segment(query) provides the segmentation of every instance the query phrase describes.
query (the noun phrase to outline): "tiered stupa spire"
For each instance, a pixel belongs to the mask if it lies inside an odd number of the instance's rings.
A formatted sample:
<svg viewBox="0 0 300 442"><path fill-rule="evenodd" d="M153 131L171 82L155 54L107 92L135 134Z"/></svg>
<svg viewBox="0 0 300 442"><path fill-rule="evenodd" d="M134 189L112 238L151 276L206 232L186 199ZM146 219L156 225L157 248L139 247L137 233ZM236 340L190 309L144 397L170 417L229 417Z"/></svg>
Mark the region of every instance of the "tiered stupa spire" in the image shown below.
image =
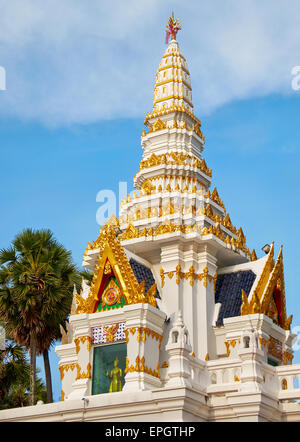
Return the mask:
<svg viewBox="0 0 300 442"><path fill-rule="evenodd" d="M172 37L158 67L155 82L153 108L151 112L146 115L145 124L149 130L142 130L141 142L144 153L139 169L134 178L134 184L138 192L134 192L122 202L120 210L120 226L123 233L123 240L137 238L140 243L141 238L180 231L185 234L193 232L204 239L211 235L219 239L227 250L236 252L247 260L252 256L246 246L244 233L233 226L216 189L210 190L212 173L202 156L205 140L201 130L201 122L193 113L192 91L190 75L186 60L179 48L176 38L176 34L180 28L179 21L175 20L173 15L168 22L167 31Z"/></svg>
<svg viewBox="0 0 300 442"><path fill-rule="evenodd" d="M192 96L192 92L190 76L186 60L180 50L177 41L172 39L167 48L163 56L157 71L154 93L153 111L158 111L167 108L172 108L173 106L186 107L191 112L193 111Z"/></svg>

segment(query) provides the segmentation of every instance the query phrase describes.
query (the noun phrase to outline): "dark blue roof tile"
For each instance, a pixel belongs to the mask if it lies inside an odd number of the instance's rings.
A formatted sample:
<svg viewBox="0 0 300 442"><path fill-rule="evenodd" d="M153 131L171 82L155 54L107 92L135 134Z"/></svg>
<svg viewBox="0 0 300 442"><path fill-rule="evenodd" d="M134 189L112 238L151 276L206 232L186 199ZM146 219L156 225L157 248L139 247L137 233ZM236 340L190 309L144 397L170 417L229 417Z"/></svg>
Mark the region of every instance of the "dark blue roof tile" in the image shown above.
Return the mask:
<svg viewBox="0 0 300 442"><path fill-rule="evenodd" d="M219 326L223 325L223 319L229 317L240 316L240 310L242 303L242 290L244 290L248 297L256 276L251 270L247 271L241 271L223 274L218 275L217 279L215 297L215 303L221 303L218 319L216 325Z"/></svg>
<svg viewBox="0 0 300 442"><path fill-rule="evenodd" d="M153 275L151 269L131 258L129 262L137 280L139 284L140 283L145 280L145 293L148 293L147 292L152 285L156 283ZM160 298L160 296L158 290L156 290L156 292L155 297Z"/></svg>

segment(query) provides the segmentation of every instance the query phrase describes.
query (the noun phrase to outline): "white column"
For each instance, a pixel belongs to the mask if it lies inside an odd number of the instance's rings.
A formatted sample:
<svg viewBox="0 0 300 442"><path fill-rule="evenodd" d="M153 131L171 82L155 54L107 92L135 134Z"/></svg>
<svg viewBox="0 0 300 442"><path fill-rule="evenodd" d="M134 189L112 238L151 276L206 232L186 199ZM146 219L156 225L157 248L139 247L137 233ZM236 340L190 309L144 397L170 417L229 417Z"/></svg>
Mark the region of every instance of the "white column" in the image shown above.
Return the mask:
<svg viewBox="0 0 300 442"><path fill-rule="evenodd" d="M199 338L198 347L195 352L199 358L204 360L207 355L212 359L216 358L215 341L215 337L213 333L212 324L214 316L215 302L214 284L212 279L216 272L217 268L216 264L218 260L206 246L204 251L198 254L198 274L204 275L205 269L208 268L208 274L207 278L203 277L198 283L196 308L196 312L197 317L196 321L197 325L197 331Z"/></svg>
<svg viewBox="0 0 300 442"><path fill-rule="evenodd" d="M161 386L159 367L159 359L166 314L148 304L141 304L128 305L124 307L124 312L126 323L126 332L127 354L125 384L122 391L150 390Z"/></svg>

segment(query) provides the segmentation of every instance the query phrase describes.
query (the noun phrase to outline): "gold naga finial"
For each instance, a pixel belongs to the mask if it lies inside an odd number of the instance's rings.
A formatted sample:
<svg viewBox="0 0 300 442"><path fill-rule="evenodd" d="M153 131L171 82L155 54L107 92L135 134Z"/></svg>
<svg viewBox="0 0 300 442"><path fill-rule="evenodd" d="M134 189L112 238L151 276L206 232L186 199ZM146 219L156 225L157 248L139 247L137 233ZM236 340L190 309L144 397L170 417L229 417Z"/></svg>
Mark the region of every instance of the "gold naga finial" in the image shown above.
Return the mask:
<svg viewBox="0 0 300 442"><path fill-rule="evenodd" d="M172 36L171 40L176 40L176 35L179 30L181 30L181 26L179 18L178 17L175 21L174 14L174 12L172 12L172 16L170 17L169 18L168 23L166 27L166 44L170 43L169 42L169 37Z"/></svg>

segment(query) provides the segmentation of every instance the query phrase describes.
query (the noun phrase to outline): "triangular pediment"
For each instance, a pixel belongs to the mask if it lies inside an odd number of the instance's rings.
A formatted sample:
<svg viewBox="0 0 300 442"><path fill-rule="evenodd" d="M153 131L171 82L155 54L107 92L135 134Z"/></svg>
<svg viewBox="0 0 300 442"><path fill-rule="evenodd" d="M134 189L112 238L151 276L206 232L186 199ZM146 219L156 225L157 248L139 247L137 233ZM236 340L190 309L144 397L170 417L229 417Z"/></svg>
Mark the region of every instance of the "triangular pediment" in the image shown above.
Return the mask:
<svg viewBox="0 0 300 442"><path fill-rule="evenodd" d="M285 287L284 278L283 257L282 246L275 264L274 261L274 242L272 245L268 257L262 270L255 288L249 300L245 292L242 293L242 298L243 302L241 308L241 315L244 315L256 313L262 313L269 317L278 325L282 328L288 330L290 327L292 319L292 315L287 318L286 309Z"/></svg>
<svg viewBox="0 0 300 442"><path fill-rule="evenodd" d="M281 327L285 329L290 329L292 319L292 315L287 319L286 308L285 286L284 275L283 258L282 247L281 247L276 263L273 269L268 282L265 289L260 302L261 306L261 312L267 315L277 323Z"/></svg>
<svg viewBox="0 0 300 442"><path fill-rule="evenodd" d="M126 304L133 304L141 302L150 304L156 306L154 295L156 291L156 287L155 283L145 294L145 281L138 283L124 250L120 243L120 239L116 235L114 227L107 223L101 230L98 238L96 244L99 248L99 255L89 293L87 299L83 299L80 295L76 295L77 307L76 313L94 313L100 304L101 310L108 310L121 307Z"/></svg>

